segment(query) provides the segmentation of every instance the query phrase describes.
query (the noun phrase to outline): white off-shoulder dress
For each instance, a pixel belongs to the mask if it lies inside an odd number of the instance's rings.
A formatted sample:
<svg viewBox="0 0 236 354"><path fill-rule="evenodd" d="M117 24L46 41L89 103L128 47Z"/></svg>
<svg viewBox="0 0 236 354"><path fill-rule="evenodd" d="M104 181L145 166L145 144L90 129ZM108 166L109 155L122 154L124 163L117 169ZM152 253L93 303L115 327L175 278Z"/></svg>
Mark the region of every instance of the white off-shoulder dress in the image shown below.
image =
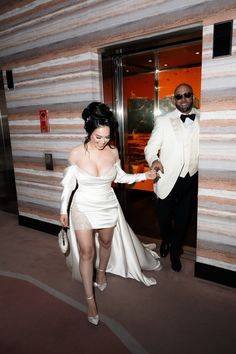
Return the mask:
<svg viewBox="0 0 236 354"><path fill-rule="evenodd" d="M123 171L120 166L120 160L101 176L94 176L74 164L66 168L62 183L63 187L61 207L61 214L66 214L70 197L78 182L78 187L73 196L70 208L70 218L69 222L70 228L69 236L70 244L70 251L67 257L67 263L72 269L72 277L77 280L81 280L79 269L79 250L77 241L75 235L75 230L93 229L94 230L111 227L115 226L112 243L111 253L106 272L112 273L127 278L132 278L143 283L148 286L156 284L156 280L143 274L142 270L160 270L161 268L159 257L153 250L155 244L144 245L140 242L126 221L119 203L112 187L112 182L119 183L132 183L145 180L146 178L144 173L136 174L128 174ZM96 233L95 238L96 250L97 248L95 266L98 267L99 261L99 250L98 233Z"/></svg>

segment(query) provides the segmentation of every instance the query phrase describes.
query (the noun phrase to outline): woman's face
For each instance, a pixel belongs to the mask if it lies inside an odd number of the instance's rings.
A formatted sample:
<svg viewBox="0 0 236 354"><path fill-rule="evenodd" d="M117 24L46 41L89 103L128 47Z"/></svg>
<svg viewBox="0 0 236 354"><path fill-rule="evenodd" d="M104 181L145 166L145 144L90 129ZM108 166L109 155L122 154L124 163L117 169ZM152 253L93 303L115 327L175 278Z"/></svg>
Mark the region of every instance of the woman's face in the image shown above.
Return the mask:
<svg viewBox="0 0 236 354"><path fill-rule="evenodd" d="M99 150L103 150L109 141L110 139L110 128L106 126L102 126L104 127L99 127L95 129L91 135L90 139L90 143L96 148Z"/></svg>

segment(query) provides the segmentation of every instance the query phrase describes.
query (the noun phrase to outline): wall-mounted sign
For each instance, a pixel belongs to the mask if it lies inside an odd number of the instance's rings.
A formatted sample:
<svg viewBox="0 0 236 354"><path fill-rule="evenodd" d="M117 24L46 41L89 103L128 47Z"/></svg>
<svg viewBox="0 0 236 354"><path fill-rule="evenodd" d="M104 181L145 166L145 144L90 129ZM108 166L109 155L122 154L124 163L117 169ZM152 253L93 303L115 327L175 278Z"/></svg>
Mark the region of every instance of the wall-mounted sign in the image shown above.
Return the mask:
<svg viewBox="0 0 236 354"><path fill-rule="evenodd" d="M40 123L41 133L48 133L50 130L48 118L48 110L41 110L39 111L40 119Z"/></svg>

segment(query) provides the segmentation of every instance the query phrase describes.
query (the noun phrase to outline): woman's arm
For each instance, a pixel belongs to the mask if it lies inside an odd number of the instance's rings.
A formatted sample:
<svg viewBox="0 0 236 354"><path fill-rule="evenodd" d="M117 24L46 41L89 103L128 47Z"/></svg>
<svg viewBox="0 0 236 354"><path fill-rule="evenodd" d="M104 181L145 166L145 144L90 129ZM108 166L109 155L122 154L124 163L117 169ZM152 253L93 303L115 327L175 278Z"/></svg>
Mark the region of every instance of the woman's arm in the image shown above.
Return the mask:
<svg viewBox="0 0 236 354"><path fill-rule="evenodd" d="M117 173L116 177L114 181L116 183L126 183L131 184L137 182L143 181L149 179L147 180L152 180L156 178L156 172L155 170L151 170L144 173L130 174L127 173L123 170L122 169L120 165L120 161L119 160L116 164Z"/></svg>
<svg viewBox="0 0 236 354"><path fill-rule="evenodd" d="M63 187L63 189L61 197L61 202L60 221L63 226L68 226L68 218L67 211L70 197L73 190L75 189L76 185L76 176L75 171L77 167L74 165L67 167L64 172L64 176L63 179L61 183Z"/></svg>

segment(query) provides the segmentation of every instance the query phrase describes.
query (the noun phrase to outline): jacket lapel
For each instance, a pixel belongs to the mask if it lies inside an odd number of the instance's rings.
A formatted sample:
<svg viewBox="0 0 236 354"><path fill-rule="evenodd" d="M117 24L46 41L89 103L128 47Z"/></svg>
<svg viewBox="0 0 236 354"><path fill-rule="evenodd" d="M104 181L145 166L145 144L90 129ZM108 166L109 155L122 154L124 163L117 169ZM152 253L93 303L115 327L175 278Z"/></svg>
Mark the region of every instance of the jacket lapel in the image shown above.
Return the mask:
<svg viewBox="0 0 236 354"><path fill-rule="evenodd" d="M183 129L181 121L179 117L180 113L177 109L173 111L170 117L170 122L172 126L174 132L178 141L181 143L183 139L182 138L182 129Z"/></svg>

